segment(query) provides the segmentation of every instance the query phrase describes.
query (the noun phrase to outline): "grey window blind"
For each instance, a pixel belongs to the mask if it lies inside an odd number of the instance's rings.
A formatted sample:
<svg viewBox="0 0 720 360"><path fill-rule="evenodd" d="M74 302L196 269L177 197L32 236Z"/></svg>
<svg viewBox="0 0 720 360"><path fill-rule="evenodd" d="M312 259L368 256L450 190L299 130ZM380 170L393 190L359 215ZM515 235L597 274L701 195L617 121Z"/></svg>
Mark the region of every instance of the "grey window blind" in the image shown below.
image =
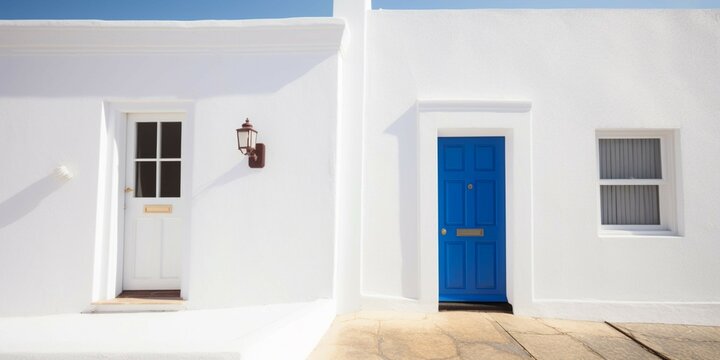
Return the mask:
<svg viewBox="0 0 720 360"><path fill-rule="evenodd" d="M661 179L662 175L660 143L660 139L599 139L600 167L600 178L605 180L630 179ZM601 185L601 224L606 225L660 225L659 200L659 185Z"/></svg>
<svg viewBox="0 0 720 360"><path fill-rule="evenodd" d="M599 143L600 159L600 175L601 179L659 179L662 177L660 143L660 139L600 139Z"/></svg>
<svg viewBox="0 0 720 360"><path fill-rule="evenodd" d="M602 224L607 225L660 225L658 187L654 185L601 185L601 194Z"/></svg>

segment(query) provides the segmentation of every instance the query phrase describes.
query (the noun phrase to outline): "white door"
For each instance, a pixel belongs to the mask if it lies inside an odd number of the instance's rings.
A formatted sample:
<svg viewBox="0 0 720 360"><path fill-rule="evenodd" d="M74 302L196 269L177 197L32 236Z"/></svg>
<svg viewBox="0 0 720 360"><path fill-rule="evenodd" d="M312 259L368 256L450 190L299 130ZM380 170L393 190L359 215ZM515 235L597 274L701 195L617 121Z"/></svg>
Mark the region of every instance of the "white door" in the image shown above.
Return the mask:
<svg viewBox="0 0 720 360"><path fill-rule="evenodd" d="M125 189L125 212L123 282L123 290L157 290L180 289L181 261L181 250L184 216L186 209L182 192L182 140L184 113L139 113L127 115Z"/></svg>

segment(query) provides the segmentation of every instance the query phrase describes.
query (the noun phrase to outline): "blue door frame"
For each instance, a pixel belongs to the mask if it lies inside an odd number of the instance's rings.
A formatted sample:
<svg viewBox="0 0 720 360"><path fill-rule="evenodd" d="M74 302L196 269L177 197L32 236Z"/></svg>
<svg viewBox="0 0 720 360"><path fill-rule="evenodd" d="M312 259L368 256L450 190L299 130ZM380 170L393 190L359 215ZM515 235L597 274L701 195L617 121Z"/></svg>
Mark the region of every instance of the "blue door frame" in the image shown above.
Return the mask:
<svg viewBox="0 0 720 360"><path fill-rule="evenodd" d="M439 247L439 301L444 302L506 302L506 248L505 201L505 137L440 137L438 143L439 225L438 229Z"/></svg>

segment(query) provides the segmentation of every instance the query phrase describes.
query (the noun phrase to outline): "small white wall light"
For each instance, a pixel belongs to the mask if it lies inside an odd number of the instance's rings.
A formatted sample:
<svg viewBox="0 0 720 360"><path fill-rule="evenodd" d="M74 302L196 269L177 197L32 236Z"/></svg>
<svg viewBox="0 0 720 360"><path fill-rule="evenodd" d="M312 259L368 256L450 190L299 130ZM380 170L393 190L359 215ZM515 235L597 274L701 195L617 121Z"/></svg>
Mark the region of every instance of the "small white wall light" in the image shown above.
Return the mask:
<svg viewBox="0 0 720 360"><path fill-rule="evenodd" d="M63 180L68 180L72 179L75 175L65 166L63 165L56 168L55 167L54 173L56 176Z"/></svg>

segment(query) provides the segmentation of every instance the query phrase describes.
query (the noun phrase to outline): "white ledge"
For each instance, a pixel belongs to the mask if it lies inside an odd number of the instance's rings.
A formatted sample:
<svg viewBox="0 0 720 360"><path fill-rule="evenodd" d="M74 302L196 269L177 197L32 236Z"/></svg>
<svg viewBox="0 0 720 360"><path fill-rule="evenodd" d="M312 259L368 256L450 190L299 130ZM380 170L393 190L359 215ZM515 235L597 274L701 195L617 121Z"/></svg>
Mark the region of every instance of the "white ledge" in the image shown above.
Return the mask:
<svg viewBox="0 0 720 360"><path fill-rule="evenodd" d="M456 99L452 100L446 99L422 99L417 102L418 111L423 112L461 112L470 111L493 112L509 112L518 113L530 111L532 105L531 101L517 100L464 100Z"/></svg>
<svg viewBox="0 0 720 360"><path fill-rule="evenodd" d="M205 21L110 21L88 20L22 20L0 21L0 54L55 53L139 53L255 52L316 51L339 51L345 26L344 20L335 18L292 18L292 19Z"/></svg>

